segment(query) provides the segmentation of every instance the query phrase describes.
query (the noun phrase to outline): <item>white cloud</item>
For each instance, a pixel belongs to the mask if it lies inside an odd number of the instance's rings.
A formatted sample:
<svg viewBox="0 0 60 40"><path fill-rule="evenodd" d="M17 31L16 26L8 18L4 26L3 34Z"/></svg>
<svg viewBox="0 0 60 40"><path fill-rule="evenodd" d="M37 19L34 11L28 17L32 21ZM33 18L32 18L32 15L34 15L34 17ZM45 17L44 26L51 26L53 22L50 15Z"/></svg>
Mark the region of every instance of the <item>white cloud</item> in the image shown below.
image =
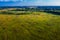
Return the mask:
<svg viewBox="0 0 60 40"><path fill-rule="evenodd" d="M35 5L46 6L60 6L60 0L39 0L35 2Z"/></svg>

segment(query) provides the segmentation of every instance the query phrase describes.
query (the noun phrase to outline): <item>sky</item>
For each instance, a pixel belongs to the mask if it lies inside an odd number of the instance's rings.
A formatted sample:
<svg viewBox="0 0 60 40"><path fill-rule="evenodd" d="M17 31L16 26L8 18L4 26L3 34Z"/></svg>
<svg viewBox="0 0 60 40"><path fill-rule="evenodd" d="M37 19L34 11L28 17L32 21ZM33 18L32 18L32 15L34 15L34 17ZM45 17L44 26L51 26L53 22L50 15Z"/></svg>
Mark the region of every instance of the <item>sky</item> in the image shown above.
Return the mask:
<svg viewBox="0 0 60 40"><path fill-rule="evenodd" d="M0 0L0 6L60 6L60 0Z"/></svg>

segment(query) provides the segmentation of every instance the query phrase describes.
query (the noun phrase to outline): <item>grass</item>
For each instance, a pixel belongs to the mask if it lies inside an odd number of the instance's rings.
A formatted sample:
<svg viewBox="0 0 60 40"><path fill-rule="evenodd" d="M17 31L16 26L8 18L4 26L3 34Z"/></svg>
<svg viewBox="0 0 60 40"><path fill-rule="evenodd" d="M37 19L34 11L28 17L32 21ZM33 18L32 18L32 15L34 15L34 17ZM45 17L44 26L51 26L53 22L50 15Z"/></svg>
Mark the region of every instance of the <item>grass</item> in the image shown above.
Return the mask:
<svg viewBox="0 0 60 40"><path fill-rule="evenodd" d="M33 14L23 15L5 15L1 14L0 17L0 40L60 40L60 16L51 14L49 14L42 12L33 12Z"/></svg>

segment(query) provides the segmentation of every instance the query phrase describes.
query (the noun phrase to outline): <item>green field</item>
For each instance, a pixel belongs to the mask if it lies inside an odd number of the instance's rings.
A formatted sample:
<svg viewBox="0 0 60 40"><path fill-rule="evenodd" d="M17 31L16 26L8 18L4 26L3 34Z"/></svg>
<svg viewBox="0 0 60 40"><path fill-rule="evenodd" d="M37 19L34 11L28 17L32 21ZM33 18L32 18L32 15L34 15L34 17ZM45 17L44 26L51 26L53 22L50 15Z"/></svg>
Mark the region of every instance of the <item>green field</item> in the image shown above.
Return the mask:
<svg viewBox="0 0 60 40"><path fill-rule="evenodd" d="M10 15L0 14L0 40L60 40L60 16L58 15L49 14L44 12L32 12L32 14L22 15Z"/></svg>

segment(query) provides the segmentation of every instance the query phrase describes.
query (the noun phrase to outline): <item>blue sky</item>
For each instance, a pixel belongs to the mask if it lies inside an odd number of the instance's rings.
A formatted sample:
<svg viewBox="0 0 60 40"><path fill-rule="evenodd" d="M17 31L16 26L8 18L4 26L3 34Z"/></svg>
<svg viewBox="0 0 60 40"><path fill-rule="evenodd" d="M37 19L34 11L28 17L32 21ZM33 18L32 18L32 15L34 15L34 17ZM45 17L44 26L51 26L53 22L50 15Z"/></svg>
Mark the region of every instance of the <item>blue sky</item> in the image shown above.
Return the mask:
<svg viewBox="0 0 60 40"><path fill-rule="evenodd" d="M60 6L60 0L0 0L0 6Z"/></svg>

